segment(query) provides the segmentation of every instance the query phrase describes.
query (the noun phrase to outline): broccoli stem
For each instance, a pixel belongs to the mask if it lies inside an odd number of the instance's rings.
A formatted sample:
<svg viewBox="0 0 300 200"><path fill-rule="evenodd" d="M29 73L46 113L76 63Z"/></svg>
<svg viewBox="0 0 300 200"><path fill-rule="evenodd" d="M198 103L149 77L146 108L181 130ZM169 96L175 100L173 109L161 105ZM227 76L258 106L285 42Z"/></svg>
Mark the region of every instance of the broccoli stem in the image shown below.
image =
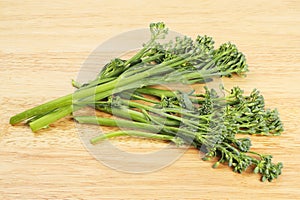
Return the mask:
<svg viewBox="0 0 300 200"><path fill-rule="evenodd" d="M58 120L67 115L73 111L73 109L71 105L69 105L64 107L63 107L56 110L34 121L29 123L29 125L32 131L35 132L38 130L39 130L46 127L51 123Z"/></svg>
<svg viewBox="0 0 300 200"><path fill-rule="evenodd" d="M92 144L96 144L96 143L101 141L107 139L115 137L124 136L134 136L146 138L151 139L161 140L166 141L171 141L177 143L179 138L177 138L173 136L160 134L150 133L138 131L127 130L125 131L118 131L112 132L105 134L99 136L91 139L90 141Z"/></svg>
<svg viewBox="0 0 300 200"><path fill-rule="evenodd" d="M112 108L109 106L101 106L101 107L96 105L96 109L97 109L100 111L115 115L116 116L121 117L127 119L133 120L138 122L142 122L144 123L149 122L149 119L142 113L135 110L129 109L125 107L116 107ZM174 120L167 118L163 118L156 115L153 115L149 114L153 120L161 122L163 124L171 126L176 126L180 125L180 122L176 120Z"/></svg>
<svg viewBox="0 0 300 200"><path fill-rule="evenodd" d="M105 118L93 116L79 116L73 118L79 123L91 124L116 127L128 128L132 128L162 134L170 135L170 134L175 136L179 135L183 135L186 137L195 138L196 136L195 132L190 131L185 129L182 129L178 127L175 127L163 124L157 124L155 125L148 121L147 123L141 122L134 122L126 120L118 119Z"/></svg>
<svg viewBox="0 0 300 200"><path fill-rule="evenodd" d="M38 115L54 110L57 108L66 106L72 104L72 95L74 94L70 94L65 96L64 96L54 100L48 102L35 107L20 113L10 118L10 124L14 125L32 117Z"/></svg>
<svg viewBox="0 0 300 200"><path fill-rule="evenodd" d="M138 129L143 130L154 132L160 132L162 128L162 126L144 123L129 121L128 120L116 119L107 118L92 116L77 116L79 117L74 117L75 120L80 123L93 124L107 126L119 127L128 128L134 128Z"/></svg>

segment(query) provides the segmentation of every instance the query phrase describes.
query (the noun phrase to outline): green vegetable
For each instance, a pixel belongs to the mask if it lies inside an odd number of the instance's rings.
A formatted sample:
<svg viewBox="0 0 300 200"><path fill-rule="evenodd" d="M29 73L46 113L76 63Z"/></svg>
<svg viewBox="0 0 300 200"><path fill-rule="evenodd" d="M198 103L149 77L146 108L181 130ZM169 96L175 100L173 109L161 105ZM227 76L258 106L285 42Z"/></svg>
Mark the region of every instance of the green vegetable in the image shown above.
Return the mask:
<svg viewBox="0 0 300 200"><path fill-rule="evenodd" d="M266 109L263 96L255 89L248 96L238 87L232 88L226 96L221 96L213 89L206 88L204 93L165 90L151 87L152 86L173 83L181 83L185 84L204 83L211 81L216 77L231 77L234 73L243 77L248 70L245 57L233 43L224 43L218 48L214 50L214 42L210 36L198 36L193 40L187 36L177 37L173 41L161 42L169 32L164 23L152 23L150 26L151 38L134 56L127 60L116 58L106 64L94 80L83 84L72 80L72 85L77 88L77 92L59 98L30 109L11 117L10 121L12 125L25 121L34 132L46 127L50 124L84 107L91 106L100 111L112 114L121 118L115 119L91 116L79 116L73 117L78 123L82 123L121 127L126 129L103 134L91 139L91 143L95 144L105 139L121 136L133 136L173 142L177 145L191 145L206 154L203 160L210 160L216 157L218 161L213 164L213 168L217 168L221 163L226 163L236 172L241 173L253 165L255 173L260 173L262 181L276 179L281 173L282 163L274 164L271 155L266 155L251 151L251 141L248 137L240 138L235 135L244 134L271 136L280 135L283 129L277 110Z"/></svg>
<svg viewBox="0 0 300 200"><path fill-rule="evenodd" d="M18 114L14 116L10 119L10 123L13 125L26 120L34 118L29 124L34 132L46 126L71 113L72 111L69 106L79 104L83 101L94 100L101 100L115 93L135 88L141 88L150 85L166 84L167 83L180 82L188 84L206 81L215 76L230 76L234 73L242 75L247 71L247 66L243 54L239 52L235 46L229 43L223 44L216 50L213 49L213 43L212 38L205 36L198 36L195 41L188 37L178 37L173 41L163 44L158 43L157 40L164 38L167 33L167 29L163 23L154 23L150 25L151 38L149 42L145 44L143 48L127 61L117 58L108 63L95 80L88 84L84 84L74 93L51 101ZM37 116L44 116L38 119Z"/></svg>
<svg viewBox="0 0 300 200"><path fill-rule="evenodd" d="M235 86L226 97L221 97L213 90L208 90L203 94L189 94L177 91L173 92L166 90L150 88L146 88L136 91L159 97L157 101L151 100L151 106L148 100L143 97L136 94L131 95L136 101L125 99L121 96L130 97L127 95L121 94L113 96L108 101L95 102L96 108L106 111L102 108L111 108L107 111L110 113L115 109L116 113L129 113L132 111L130 116L138 116L137 118L133 117L133 119L140 122L134 122L122 119L109 119L92 116L79 116L74 119L80 123L84 123L123 127L141 131L141 137L156 139L161 139L158 137L152 137L155 133L163 138L173 136L173 142L179 146L178 140L174 141L177 138L182 138L180 144L190 144L202 151L206 152L205 160L209 160L214 157L220 158L212 167L216 168L222 163L226 163L236 172L240 173L248 169L249 166L255 166L254 172L262 174L262 180L266 180L271 181L281 175L282 163L273 164L270 155L265 155L250 151L251 146L251 142L249 138L236 138L237 134L242 133L266 135L279 135L283 130L280 120L278 115L272 117L273 122L270 124L270 118L266 117L270 111L264 108L264 100L257 90L253 90L249 96L244 95L242 90ZM122 135L130 135L131 130L127 133L127 131L117 131L102 135L92 139L90 141L94 144L104 139L115 137ZM258 123L257 119L264 120L260 122L259 126L253 126ZM192 101L201 104L198 108ZM147 100L148 106L140 101ZM149 137L145 135L145 131L149 132ZM169 123L164 123L166 117ZM137 131L133 136L138 136ZM131 118L125 115L121 117Z"/></svg>

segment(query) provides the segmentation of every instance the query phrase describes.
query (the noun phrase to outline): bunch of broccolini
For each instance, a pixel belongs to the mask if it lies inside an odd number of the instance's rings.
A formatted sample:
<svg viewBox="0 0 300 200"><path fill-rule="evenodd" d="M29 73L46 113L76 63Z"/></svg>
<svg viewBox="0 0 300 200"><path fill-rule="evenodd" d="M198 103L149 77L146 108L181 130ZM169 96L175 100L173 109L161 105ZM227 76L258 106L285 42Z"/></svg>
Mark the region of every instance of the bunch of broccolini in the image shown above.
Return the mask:
<svg viewBox="0 0 300 200"><path fill-rule="evenodd" d="M150 87L153 86L174 83L190 84L211 82L216 77L229 77L235 74L242 76L249 70L244 56L232 43L225 43L215 50L213 38L206 36L199 36L194 40L186 36L182 37L177 37L173 40L168 42L160 42L167 34L168 30L163 23L150 23L151 39L133 56L127 60L116 58L104 66L96 78L88 83L83 84L73 81L73 86L78 88L76 92L48 102L13 116L9 121L13 125L24 121L31 127L32 131L37 131L77 110L91 105L99 111L117 115L119 119L104 118L92 116L80 116L74 117L77 122L122 127L129 129L109 133L90 139L93 144L108 138L127 135L170 141L178 145L191 145L206 153L203 160L208 160L216 156L218 160L212 167L216 167L221 163L227 163L236 172L243 172L250 166L254 166L254 172L261 174L263 180L271 181L281 174L282 163L275 164L271 161L272 156L260 154L250 150L251 142L249 138L237 138L236 134L279 135L284 130L277 111L265 109L263 96L257 90L253 90L249 96L245 95L239 87L235 87L224 97L217 94L216 90L205 87L205 92L200 94L194 92L174 91Z"/></svg>

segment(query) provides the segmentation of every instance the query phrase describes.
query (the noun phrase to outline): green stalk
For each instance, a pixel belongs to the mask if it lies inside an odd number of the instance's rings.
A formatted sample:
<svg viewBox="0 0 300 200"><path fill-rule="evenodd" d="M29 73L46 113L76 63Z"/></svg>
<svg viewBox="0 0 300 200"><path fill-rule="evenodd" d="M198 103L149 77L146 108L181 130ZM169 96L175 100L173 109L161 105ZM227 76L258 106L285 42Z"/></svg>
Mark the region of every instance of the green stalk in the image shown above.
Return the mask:
<svg viewBox="0 0 300 200"><path fill-rule="evenodd" d="M127 119L130 119L139 122L147 123L148 121L144 114L140 112L130 109L128 109L124 107L113 107L115 108L107 107L96 107L98 110L120 117ZM169 119L165 119L158 116L153 116L155 115L151 116L155 121L159 121L163 123L164 125L173 126L179 126L180 124L178 121Z"/></svg>
<svg viewBox="0 0 300 200"><path fill-rule="evenodd" d="M147 50L149 50L149 47L152 45L156 38L151 38L151 40L147 43L148 44L144 47L137 53L132 57L126 61L124 65L128 68L128 65L133 62L140 59Z"/></svg>
<svg viewBox="0 0 300 200"><path fill-rule="evenodd" d="M123 74L116 80L121 81L122 81L122 85L124 85L135 82L141 80L142 80L148 77L162 74L174 69L173 67L180 65L188 61L183 57L178 57L171 60L166 61L154 66L151 68L136 75L127 76L126 72Z"/></svg>
<svg viewBox="0 0 300 200"><path fill-rule="evenodd" d="M53 112L50 113L45 115L44 116L33 121L29 124L33 132L35 132L58 120L62 118L83 107L84 106L79 104L81 103L80 101L78 102L74 102L74 105L76 105L76 109L72 109L72 104L70 105L59 108ZM112 91L110 90L98 94L94 97L103 98L104 98L110 95ZM90 97L90 99L96 99L91 97ZM77 96L76 99L78 98Z"/></svg>
<svg viewBox="0 0 300 200"><path fill-rule="evenodd" d="M74 94L70 94L65 96L64 96L54 100L48 102L20 113L10 118L10 124L14 125L32 117L38 115L48 112L49 112L57 108L66 106L72 104L72 95Z"/></svg>
<svg viewBox="0 0 300 200"><path fill-rule="evenodd" d="M140 93L154 96L162 98L165 97L175 97L176 95L175 91L174 93L173 91L160 89L148 87L144 87L142 88L138 88L136 91Z"/></svg>
<svg viewBox="0 0 300 200"><path fill-rule="evenodd" d="M177 108L164 108L164 112L171 112L181 114L181 115L195 118L200 119L207 121L209 120L207 116L197 115L190 113L191 111L178 106ZM159 104L159 102L151 100L152 99L147 99L147 98L132 94L131 96L134 97L139 100L143 100L143 101L152 103L157 104ZM152 92L159 92L155 95L161 96L160 95L164 96L163 93L166 92L164 93L169 94L167 93L172 91L162 90L156 89L158 90L152 90ZM147 88L140 88L142 89L146 89L147 93L150 94L152 93L149 91L147 91ZM145 91L145 90L140 90L141 92ZM155 88L151 88L149 89L153 89ZM174 96L174 93L173 94Z"/></svg>
<svg viewBox="0 0 300 200"><path fill-rule="evenodd" d="M162 99L165 97L176 97L176 92L168 90L162 89L153 88L149 87L145 87L141 88L138 88L136 91L139 93L154 96L159 98ZM191 102L195 103L199 103L199 104L203 103L203 100L194 98L190 98Z"/></svg>
<svg viewBox="0 0 300 200"><path fill-rule="evenodd" d="M185 119L184 118L173 115L171 115L167 113L163 112L159 109L156 109L152 107L146 105L140 104L136 102L128 101L121 101L125 104L127 104L131 107L142 109L155 113L162 116L182 122L187 125L191 126L191 127L199 129L199 123L197 122L192 121Z"/></svg>
<svg viewBox="0 0 300 200"><path fill-rule="evenodd" d="M135 121L142 122L147 122L147 120L143 114L139 112L134 110L121 108L117 108L117 107L112 109L111 107L101 107L97 106L96 108L97 110L111 114L113 114L115 116L121 117L127 119L131 119Z"/></svg>
<svg viewBox="0 0 300 200"><path fill-rule="evenodd" d="M149 124L125 120L119 119L106 118L93 116L77 116L79 117L74 117L75 120L80 123L93 124L107 126L119 127L128 128L134 128L147 131L153 132L157 132L161 131L162 127L158 125Z"/></svg>
<svg viewBox="0 0 300 200"><path fill-rule="evenodd" d="M70 105L72 105L72 100L75 95L75 99L78 99L90 96L96 93L104 92L105 91L111 89L115 86L116 82L116 80L111 82L92 88L83 89L79 90L73 94L70 94L51 101L25 111L14 116L10 118L10 124L14 125L22 121L30 118L34 116L42 114L46 112L49 112L58 108L63 107ZM43 119L47 118L48 115L47 115L43 117ZM70 110L68 114L72 112L69 108L68 110ZM54 119L52 116L50 118Z"/></svg>
<svg viewBox="0 0 300 200"><path fill-rule="evenodd" d="M158 134L143 132L137 131L133 131L129 130L127 131L117 131L101 135L91 139L90 141L93 145L94 144L103 140L115 137L124 136L134 136L146 138L151 139L155 139L159 140L176 142L179 138L174 137L174 136Z"/></svg>
<svg viewBox="0 0 300 200"><path fill-rule="evenodd" d="M145 102L156 104L160 103L159 102L145 97L140 96L140 95L133 94L130 96L137 100L141 100Z"/></svg>
<svg viewBox="0 0 300 200"><path fill-rule="evenodd" d="M88 83L88 85L84 86L80 85L75 81L72 82L73 87L77 88L78 89L83 88L87 89L85 88L89 88L102 84L112 81L116 79L116 77L104 78L100 79L98 76L96 79Z"/></svg>
<svg viewBox="0 0 300 200"><path fill-rule="evenodd" d="M75 120L80 123L91 124L116 127L129 128L139 129L141 130L148 131L156 133L165 134L170 134L174 136L179 135L184 135L193 138L196 136L196 133L188 130L170 126L164 125L156 125L145 123L128 121L128 120L117 119L105 118L93 116L77 116L79 117L74 117ZM204 138L199 136L198 138Z"/></svg>
<svg viewBox="0 0 300 200"><path fill-rule="evenodd" d="M40 118L30 123L29 124L32 131L35 132L40 129L46 127L51 123L58 120L59 119L71 113L73 110L72 106L69 105L56 110L57 111L51 112L51 113Z"/></svg>

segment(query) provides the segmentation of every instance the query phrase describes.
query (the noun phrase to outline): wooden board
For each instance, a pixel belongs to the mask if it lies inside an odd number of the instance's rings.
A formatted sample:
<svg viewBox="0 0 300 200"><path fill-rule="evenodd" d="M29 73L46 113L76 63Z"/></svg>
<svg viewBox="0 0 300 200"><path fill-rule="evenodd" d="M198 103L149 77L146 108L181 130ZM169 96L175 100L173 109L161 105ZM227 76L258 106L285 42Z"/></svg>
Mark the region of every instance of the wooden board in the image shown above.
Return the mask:
<svg viewBox="0 0 300 200"><path fill-rule="evenodd" d="M234 0L230 1L201 1L197 0L185 1L130 0L68 1L58 1L0 1L0 81L0 111L0 199L219 199L299 199L300 133L299 129L300 107L299 79L300 75L300 2L291 0L255 1ZM274 154L274 161L282 161L284 165L283 173L278 180L271 183L261 183L258 176L250 173L236 174L226 167L212 169L210 162L201 161L197 150L190 149L178 160L171 165L155 172L143 174L122 173L106 167L92 157L83 146L77 134L78 130L72 120L64 119L56 123L50 129L33 134L28 127L20 126L11 127L8 123L9 117L23 110L71 92L70 80L76 76L87 56L102 42L119 33L138 28L146 28L150 22L164 21L172 30L195 37L197 34L213 36L217 44L229 41L234 42L247 56L250 72L247 78L223 79L226 89L239 84L247 93L258 87L265 97L267 106L273 108L277 107L285 126L285 132L279 137L253 137L253 150ZM130 139L115 141L117 144L139 149L146 148L151 149L159 148L162 143Z"/></svg>

